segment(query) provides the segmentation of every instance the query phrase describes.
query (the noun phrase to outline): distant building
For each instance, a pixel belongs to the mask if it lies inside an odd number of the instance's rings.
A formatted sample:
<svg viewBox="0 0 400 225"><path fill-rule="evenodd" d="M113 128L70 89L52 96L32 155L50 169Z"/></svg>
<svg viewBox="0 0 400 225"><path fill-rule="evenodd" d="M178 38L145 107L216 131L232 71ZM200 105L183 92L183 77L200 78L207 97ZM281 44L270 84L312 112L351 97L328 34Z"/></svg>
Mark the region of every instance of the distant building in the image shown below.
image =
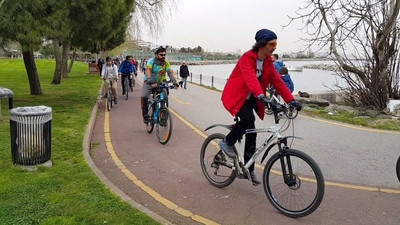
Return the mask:
<svg viewBox="0 0 400 225"><path fill-rule="evenodd" d="M201 56L199 56L193 55L192 58L193 61L200 61L201 60Z"/></svg>
<svg viewBox="0 0 400 225"><path fill-rule="evenodd" d="M241 49L236 49L236 53L237 55L241 55L242 53Z"/></svg>

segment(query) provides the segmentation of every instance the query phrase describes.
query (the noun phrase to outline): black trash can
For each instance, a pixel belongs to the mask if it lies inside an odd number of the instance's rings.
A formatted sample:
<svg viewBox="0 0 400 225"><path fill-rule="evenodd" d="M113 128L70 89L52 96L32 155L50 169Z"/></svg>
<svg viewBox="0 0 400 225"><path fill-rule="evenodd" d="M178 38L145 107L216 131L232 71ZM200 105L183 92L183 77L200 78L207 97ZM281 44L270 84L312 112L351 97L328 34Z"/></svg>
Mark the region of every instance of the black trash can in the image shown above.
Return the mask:
<svg viewBox="0 0 400 225"><path fill-rule="evenodd" d="M42 106L35 106L33 107L18 107L10 110L10 125L11 147L12 160L14 164L25 165L34 165L46 162L46 161L50 160L51 154L51 130L52 110L50 107Z"/></svg>

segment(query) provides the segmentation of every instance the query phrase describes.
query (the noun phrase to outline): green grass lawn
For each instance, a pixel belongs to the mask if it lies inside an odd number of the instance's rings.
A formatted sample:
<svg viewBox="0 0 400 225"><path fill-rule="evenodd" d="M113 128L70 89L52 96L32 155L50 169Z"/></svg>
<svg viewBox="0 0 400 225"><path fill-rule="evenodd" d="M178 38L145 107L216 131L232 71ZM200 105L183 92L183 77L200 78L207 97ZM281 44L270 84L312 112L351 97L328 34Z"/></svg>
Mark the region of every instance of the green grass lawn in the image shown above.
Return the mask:
<svg viewBox="0 0 400 225"><path fill-rule="evenodd" d="M374 117L366 116L362 116L356 115L352 113L344 111L340 111L340 110L333 114L330 114L325 111L324 107L313 106L309 105L309 108L304 110L301 112L309 116L325 118L325 119L334 120L346 123L351 124L378 129L389 130L400 131L400 119L394 119L382 118L378 116Z"/></svg>
<svg viewBox="0 0 400 225"><path fill-rule="evenodd" d="M14 107L44 105L52 108L52 155L53 167L39 167L37 171L32 172L24 171L18 166L12 164L11 154L8 101L3 98L1 102L3 119L0 123L0 224L159 224L146 215L130 207L128 203L124 202L106 188L94 174L85 162L82 152L82 142L84 134L101 82L97 74L87 75L88 65L76 61L69 78L62 80L60 85L50 85L55 65L53 60L36 60L43 95L31 97L27 75L22 59L0 59L0 86L6 87L14 91Z"/></svg>

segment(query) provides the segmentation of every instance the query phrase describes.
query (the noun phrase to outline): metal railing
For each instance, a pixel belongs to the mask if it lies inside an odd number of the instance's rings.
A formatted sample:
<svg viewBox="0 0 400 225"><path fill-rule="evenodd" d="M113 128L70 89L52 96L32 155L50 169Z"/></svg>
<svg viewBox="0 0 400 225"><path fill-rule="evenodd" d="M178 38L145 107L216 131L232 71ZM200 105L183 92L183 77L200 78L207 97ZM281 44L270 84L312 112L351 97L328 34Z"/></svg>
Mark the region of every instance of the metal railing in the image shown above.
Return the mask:
<svg viewBox="0 0 400 225"><path fill-rule="evenodd" d="M222 90L225 85L227 81L227 79L211 76L200 74L196 74L190 73L190 75L187 79L188 82L194 83L210 87L213 89ZM178 69L176 72L178 78L180 78L179 71Z"/></svg>

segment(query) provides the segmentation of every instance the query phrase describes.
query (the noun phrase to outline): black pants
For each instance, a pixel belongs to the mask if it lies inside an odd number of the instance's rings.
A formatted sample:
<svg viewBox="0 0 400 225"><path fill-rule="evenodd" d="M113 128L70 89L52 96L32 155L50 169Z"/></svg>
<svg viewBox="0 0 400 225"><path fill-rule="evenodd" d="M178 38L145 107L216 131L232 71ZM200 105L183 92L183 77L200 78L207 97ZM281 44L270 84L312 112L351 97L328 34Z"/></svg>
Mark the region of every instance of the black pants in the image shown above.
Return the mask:
<svg viewBox="0 0 400 225"><path fill-rule="evenodd" d="M250 100L246 100L236 115L239 117L239 120L227 136L226 141L228 145L234 145L243 134L245 134L246 129L255 129L255 117L253 111L257 109L256 102L255 98L251 98ZM244 156L245 164L251 157L255 153L256 139L257 134L255 132L250 134L246 134L245 141ZM250 172L254 171L254 164L249 167Z"/></svg>
<svg viewBox="0 0 400 225"><path fill-rule="evenodd" d="M124 93L129 90L125 90L125 84L124 86L125 79L127 79L128 77L129 83L129 87L132 88L132 79L130 75L131 74L125 74L123 73L121 77L121 82L123 93Z"/></svg>

